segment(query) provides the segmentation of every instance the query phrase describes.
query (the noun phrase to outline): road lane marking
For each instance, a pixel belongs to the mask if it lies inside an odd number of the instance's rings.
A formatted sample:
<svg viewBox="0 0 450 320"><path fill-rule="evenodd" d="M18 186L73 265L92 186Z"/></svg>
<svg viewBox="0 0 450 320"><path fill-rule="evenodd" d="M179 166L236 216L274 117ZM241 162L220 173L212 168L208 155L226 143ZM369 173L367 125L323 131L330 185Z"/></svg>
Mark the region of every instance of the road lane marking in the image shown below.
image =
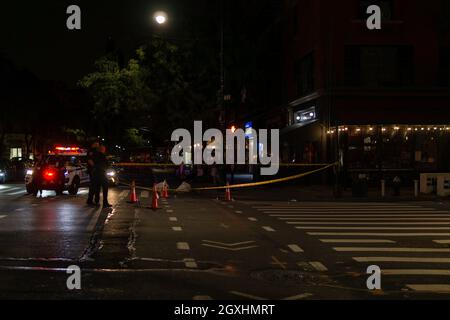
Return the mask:
<svg viewBox="0 0 450 320"><path fill-rule="evenodd" d="M419 276L417 275L438 276L449 276L450 274L450 270L446 269L383 269L382 271L382 275L391 276L395 275L396 276L402 276L400 275L409 276L414 275Z"/></svg>
<svg viewBox="0 0 450 320"><path fill-rule="evenodd" d="M333 250L340 252L397 252L420 253L450 253L450 248L413 248L401 247L403 248L395 247L334 247Z"/></svg>
<svg viewBox="0 0 450 320"><path fill-rule="evenodd" d="M326 243L371 243L382 244L380 243L391 244L396 243L395 241L382 239L319 239L321 242Z"/></svg>
<svg viewBox="0 0 450 320"><path fill-rule="evenodd" d="M312 230L310 229L319 230L401 230L426 230L430 231L437 230L450 230L450 227L361 227L343 227L339 226L333 227L311 226L305 227L301 227L297 226L296 229L305 230Z"/></svg>
<svg viewBox="0 0 450 320"><path fill-rule="evenodd" d="M438 244L450 244L450 239L446 240L434 240L432 241Z"/></svg>
<svg viewBox="0 0 450 320"><path fill-rule="evenodd" d="M240 214L244 213L243 212L239 210L238 210L236 211L235 212L235 213Z"/></svg>
<svg viewBox="0 0 450 320"><path fill-rule="evenodd" d="M344 225L342 226L349 225L450 225L450 221L448 222L392 222L388 221L384 222L333 222L329 221L331 222L286 222L287 224L292 225L312 225L316 224L317 225Z"/></svg>
<svg viewBox="0 0 450 320"><path fill-rule="evenodd" d="M352 259L356 261L361 263L384 262L396 262L417 263L439 263L444 264L450 263L450 258L432 258L412 257L352 257Z"/></svg>
<svg viewBox="0 0 450 320"><path fill-rule="evenodd" d="M187 259L184 259L184 262L186 267L191 269L195 269L199 267L198 266L194 259L190 259L191 258Z"/></svg>
<svg viewBox="0 0 450 320"><path fill-rule="evenodd" d="M412 290L419 292L442 293L450 293L450 285L438 284L409 284L405 286Z"/></svg>
<svg viewBox="0 0 450 320"><path fill-rule="evenodd" d="M169 221L173 222L177 222L178 221L177 217L169 217Z"/></svg>
<svg viewBox="0 0 450 320"><path fill-rule="evenodd" d="M176 232L178 232L182 231L182 227L172 227L172 230Z"/></svg>
<svg viewBox="0 0 450 320"><path fill-rule="evenodd" d="M311 261L313 262L309 262L309 263L312 267L318 271L323 272L329 271L328 270L321 262L315 261Z"/></svg>
<svg viewBox="0 0 450 320"><path fill-rule="evenodd" d="M231 247L227 247L216 245L208 244L203 243L202 246L212 248L225 250L230 251L240 251L252 249L259 247L256 245L241 247L234 247L236 248Z"/></svg>
<svg viewBox="0 0 450 320"><path fill-rule="evenodd" d="M197 301L207 301L212 300L214 299L210 296L206 295L197 295L193 297L192 300Z"/></svg>
<svg viewBox="0 0 450 320"><path fill-rule="evenodd" d="M302 300L312 296L314 295L310 293L303 293L305 294L301 294L285 298L281 299L284 300L289 301Z"/></svg>
<svg viewBox="0 0 450 320"><path fill-rule="evenodd" d="M269 226L265 226L261 227L266 231L269 232L275 232L275 230Z"/></svg>
<svg viewBox="0 0 450 320"><path fill-rule="evenodd" d="M446 237L450 237L450 233L370 233L348 232L307 232L308 235L315 236L380 236L385 237L389 236L396 237L432 237L437 236Z"/></svg>
<svg viewBox="0 0 450 320"><path fill-rule="evenodd" d="M269 209L293 209L291 210L298 209L323 209L327 210L340 209L385 209L385 208L390 209L429 209L431 208L408 205L397 205L399 206L385 205L371 206L363 205L357 206L359 205L332 205L326 206L318 204L313 206L311 205L287 205L265 206L252 206L253 209L259 209L264 210Z"/></svg>
<svg viewBox="0 0 450 320"><path fill-rule="evenodd" d="M169 209L165 211L168 213L172 213L175 211L173 210Z"/></svg>
<svg viewBox="0 0 450 320"><path fill-rule="evenodd" d="M0 219L2 219L6 217L6 215L0 215Z"/></svg>
<svg viewBox="0 0 450 320"><path fill-rule="evenodd" d="M259 297L254 295L243 293L236 291L230 291L231 294L245 298L247 298L253 300L268 300L265 298Z"/></svg>
<svg viewBox="0 0 450 320"><path fill-rule="evenodd" d="M239 246L244 245L255 243L255 241L249 241L234 243L225 243L214 241L206 240L202 240L202 242L206 242L206 243L218 245L222 246L235 247Z"/></svg>
<svg viewBox="0 0 450 320"><path fill-rule="evenodd" d="M302 248L295 244L291 244L287 246L289 247L287 248L291 249L291 251L295 253L300 253L305 251Z"/></svg>
<svg viewBox="0 0 450 320"><path fill-rule="evenodd" d="M321 218L319 217L328 218L332 218L336 217L341 218L345 217L352 218L379 217L388 218L394 216L391 214L374 214L361 212L361 214L271 214L268 216L275 217L285 218L294 217L302 217ZM440 212L438 211L431 214L423 213L425 214L407 214L411 212L406 210L405 214L401 214L394 217L402 217L406 218L411 217L420 217L424 218L433 217L437 217L450 218L449 211L444 211Z"/></svg>
<svg viewBox="0 0 450 320"><path fill-rule="evenodd" d="M285 221L306 221L310 222L317 221L338 222L353 221L357 222L357 221L361 222L370 221L424 221L437 221L450 222L450 218L430 217L425 216L423 217L414 217L410 218L408 217L402 218L396 217L388 218L390 217L382 218L330 218L324 218L318 217L314 218L306 217L299 218L295 217L282 218L278 218L278 220Z"/></svg>
<svg viewBox="0 0 450 320"><path fill-rule="evenodd" d="M90 192L87 190L79 190L78 194L76 195L86 195Z"/></svg>
<svg viewBox="0 0 450 320"><path fill-rule="evenodd" d="M278 259L277 257L273 256L272 255L272 260L271 264L274 265L280 266L283 270L286 270L287 268L288 263L287 262L283 262Z"/></svg>
<svg viewBox="0 0 450 320"><path fill-rule="evenodd" d="M25 194L25 191L23 190L14 192L3 193L3 194L8 196L12 196L16 195Z"/></svg>
<svg viewBox="0 0 450 320"><path fill-rule="evenodd" d="M254 222L258 221L259 220L253 217L249 217L248 220Z"/></svg>
<svg viewBox="0 0 450 320"><path fill-rule="evenodd" d="M239 251L252 249L257 247L259 246L255 245L255 241L248 241L236 243L225 243L214 241L206 240L202 240L202 246L230 251Z"/></svg>
<svg viewBox="0 0 450 320"><path fill-rule="evenodd" d="M177 245L177 249L180 250L190 250L190 247L188 243L186 242L178 242Z"/></svg>
<svg viewBox="0 0 450 320"><path fill-rule="evenodd" d="M338 212L339 213L348 212L352 213L353 212L357 213L360 212L369 212L373 213L380 212L407 212L418 213L422 212L426 213L431 212L442 212L437 209L433 208L395 208L397 209L389 208L376 209L364 208L334 208L324 209L315 207L317 208L288 208L282 209L278 208L270 209L256 209L259 211L270 213L276 212L287 213L293 213L297 212L301 213L305 212L306 213L321 213L319 212L328 213ZM447 213L450 211L449 210L443 211Z"/></svg>
<svg viewBox="0 0 450 320"><path fill-rule="evenodd" d="M149 191L142 191L140 197L143 198L149 198L150 194Z"/></svg>

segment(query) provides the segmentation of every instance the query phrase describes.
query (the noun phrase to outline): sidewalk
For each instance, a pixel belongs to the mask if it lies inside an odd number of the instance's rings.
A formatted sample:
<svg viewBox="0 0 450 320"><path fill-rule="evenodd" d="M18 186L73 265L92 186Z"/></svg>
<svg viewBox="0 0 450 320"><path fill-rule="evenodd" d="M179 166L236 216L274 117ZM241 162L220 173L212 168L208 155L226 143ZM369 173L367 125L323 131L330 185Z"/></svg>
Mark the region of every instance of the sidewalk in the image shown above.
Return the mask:
<svg viewBox="0 0 450 320"><path fill-rule="evenodd" d="M322 185L304 186L299 186L291 185L285 186L278 184L274 185L251 188L231 189L232 197L237 200L250 201L260 200L271 201L314 201L318 202L322 201L369 202L390 202L413 201L450 201L450 197L443 198L435 195L419 195L419 197L414 197L414 190L401 189L400 196L392 196L392 190L386 188L386 196L382 199L380 190L376 188L369 188L367 197L356 197L352 196L352 190L348 188L342 191L342 195L337 198L334 194L333 186ZM223 196L224 190L217 191L206 191L198 192L199 195L206 194L211 197ZM193 185L194 188L198 186Z"/></svg>

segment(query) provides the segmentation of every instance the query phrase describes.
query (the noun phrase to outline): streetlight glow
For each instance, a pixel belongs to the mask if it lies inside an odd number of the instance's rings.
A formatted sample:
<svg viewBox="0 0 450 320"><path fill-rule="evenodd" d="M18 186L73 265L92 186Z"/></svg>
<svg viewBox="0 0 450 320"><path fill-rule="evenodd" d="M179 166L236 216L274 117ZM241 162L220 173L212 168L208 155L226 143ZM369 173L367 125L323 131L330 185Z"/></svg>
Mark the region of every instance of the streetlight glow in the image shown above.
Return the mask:
<svg viewBox="0 0 450 320"><path fill-rule="evenodd" d="M154 19L157 23L161 25L166 23L168 19L167 15L166 13L162 11L159 11L154 14Z"/></svg>

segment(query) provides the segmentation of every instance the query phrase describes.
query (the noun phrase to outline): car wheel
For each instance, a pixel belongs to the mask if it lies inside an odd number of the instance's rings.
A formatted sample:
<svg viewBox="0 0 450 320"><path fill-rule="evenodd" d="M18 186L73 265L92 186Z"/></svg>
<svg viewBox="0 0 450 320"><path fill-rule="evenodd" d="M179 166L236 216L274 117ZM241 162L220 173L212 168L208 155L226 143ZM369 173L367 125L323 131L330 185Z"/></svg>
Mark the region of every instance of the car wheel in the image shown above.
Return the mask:
<svg viewBox="0 0 450 320"><path fill-rule="evenodd" d="M38 190L37 190L36 186L32 185L27 185L26 188L26 192L29 194L33 195L37 195Z"/></svg>
<svg viewBox="0 0 450 320"><path fill-rule="evenodd" d="M70 186L68 190L69 194L72 195L77 195L77 194L79 190L80 182L79 184L79 179L75 178L71 185Z"/></svg>

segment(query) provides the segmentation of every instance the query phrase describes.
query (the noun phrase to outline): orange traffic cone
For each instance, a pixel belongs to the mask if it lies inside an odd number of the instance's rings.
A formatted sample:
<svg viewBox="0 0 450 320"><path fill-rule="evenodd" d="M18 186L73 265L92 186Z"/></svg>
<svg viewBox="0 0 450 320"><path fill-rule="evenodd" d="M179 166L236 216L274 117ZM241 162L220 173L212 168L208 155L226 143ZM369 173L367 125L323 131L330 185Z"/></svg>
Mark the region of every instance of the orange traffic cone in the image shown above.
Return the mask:
<svg viewBox="0 0 450 320"><path fill-rule="evenodd" d="M137 203L139 202L136 192L136 185L134 180L133 180L130 186L131 190L130 200L129 203Z"/></svg>
<svg viewBox="0 0 450 320"><path fill-rule="evenodd" d="M164 180L163 185L161 196L162 198L167 199L169 198L168 187L166 180L165 182Z"/></svg>
<svg viewBox="0 0 450 320"><path fill-rule="evenodd" d="M159 196L156 188L156 184L154 184L153 189L152 201L152 205L151 209L156 210L159 208L158 202Z"/></svg>
<svg viewBox="0 0 450 320"><path fill-rule="evenodd" d="M232 201L231 190L232 189L228 188L226 188L225 195L225 201L229 202ZM227 183L227 187L229 186L229 183Z"/></svg>

